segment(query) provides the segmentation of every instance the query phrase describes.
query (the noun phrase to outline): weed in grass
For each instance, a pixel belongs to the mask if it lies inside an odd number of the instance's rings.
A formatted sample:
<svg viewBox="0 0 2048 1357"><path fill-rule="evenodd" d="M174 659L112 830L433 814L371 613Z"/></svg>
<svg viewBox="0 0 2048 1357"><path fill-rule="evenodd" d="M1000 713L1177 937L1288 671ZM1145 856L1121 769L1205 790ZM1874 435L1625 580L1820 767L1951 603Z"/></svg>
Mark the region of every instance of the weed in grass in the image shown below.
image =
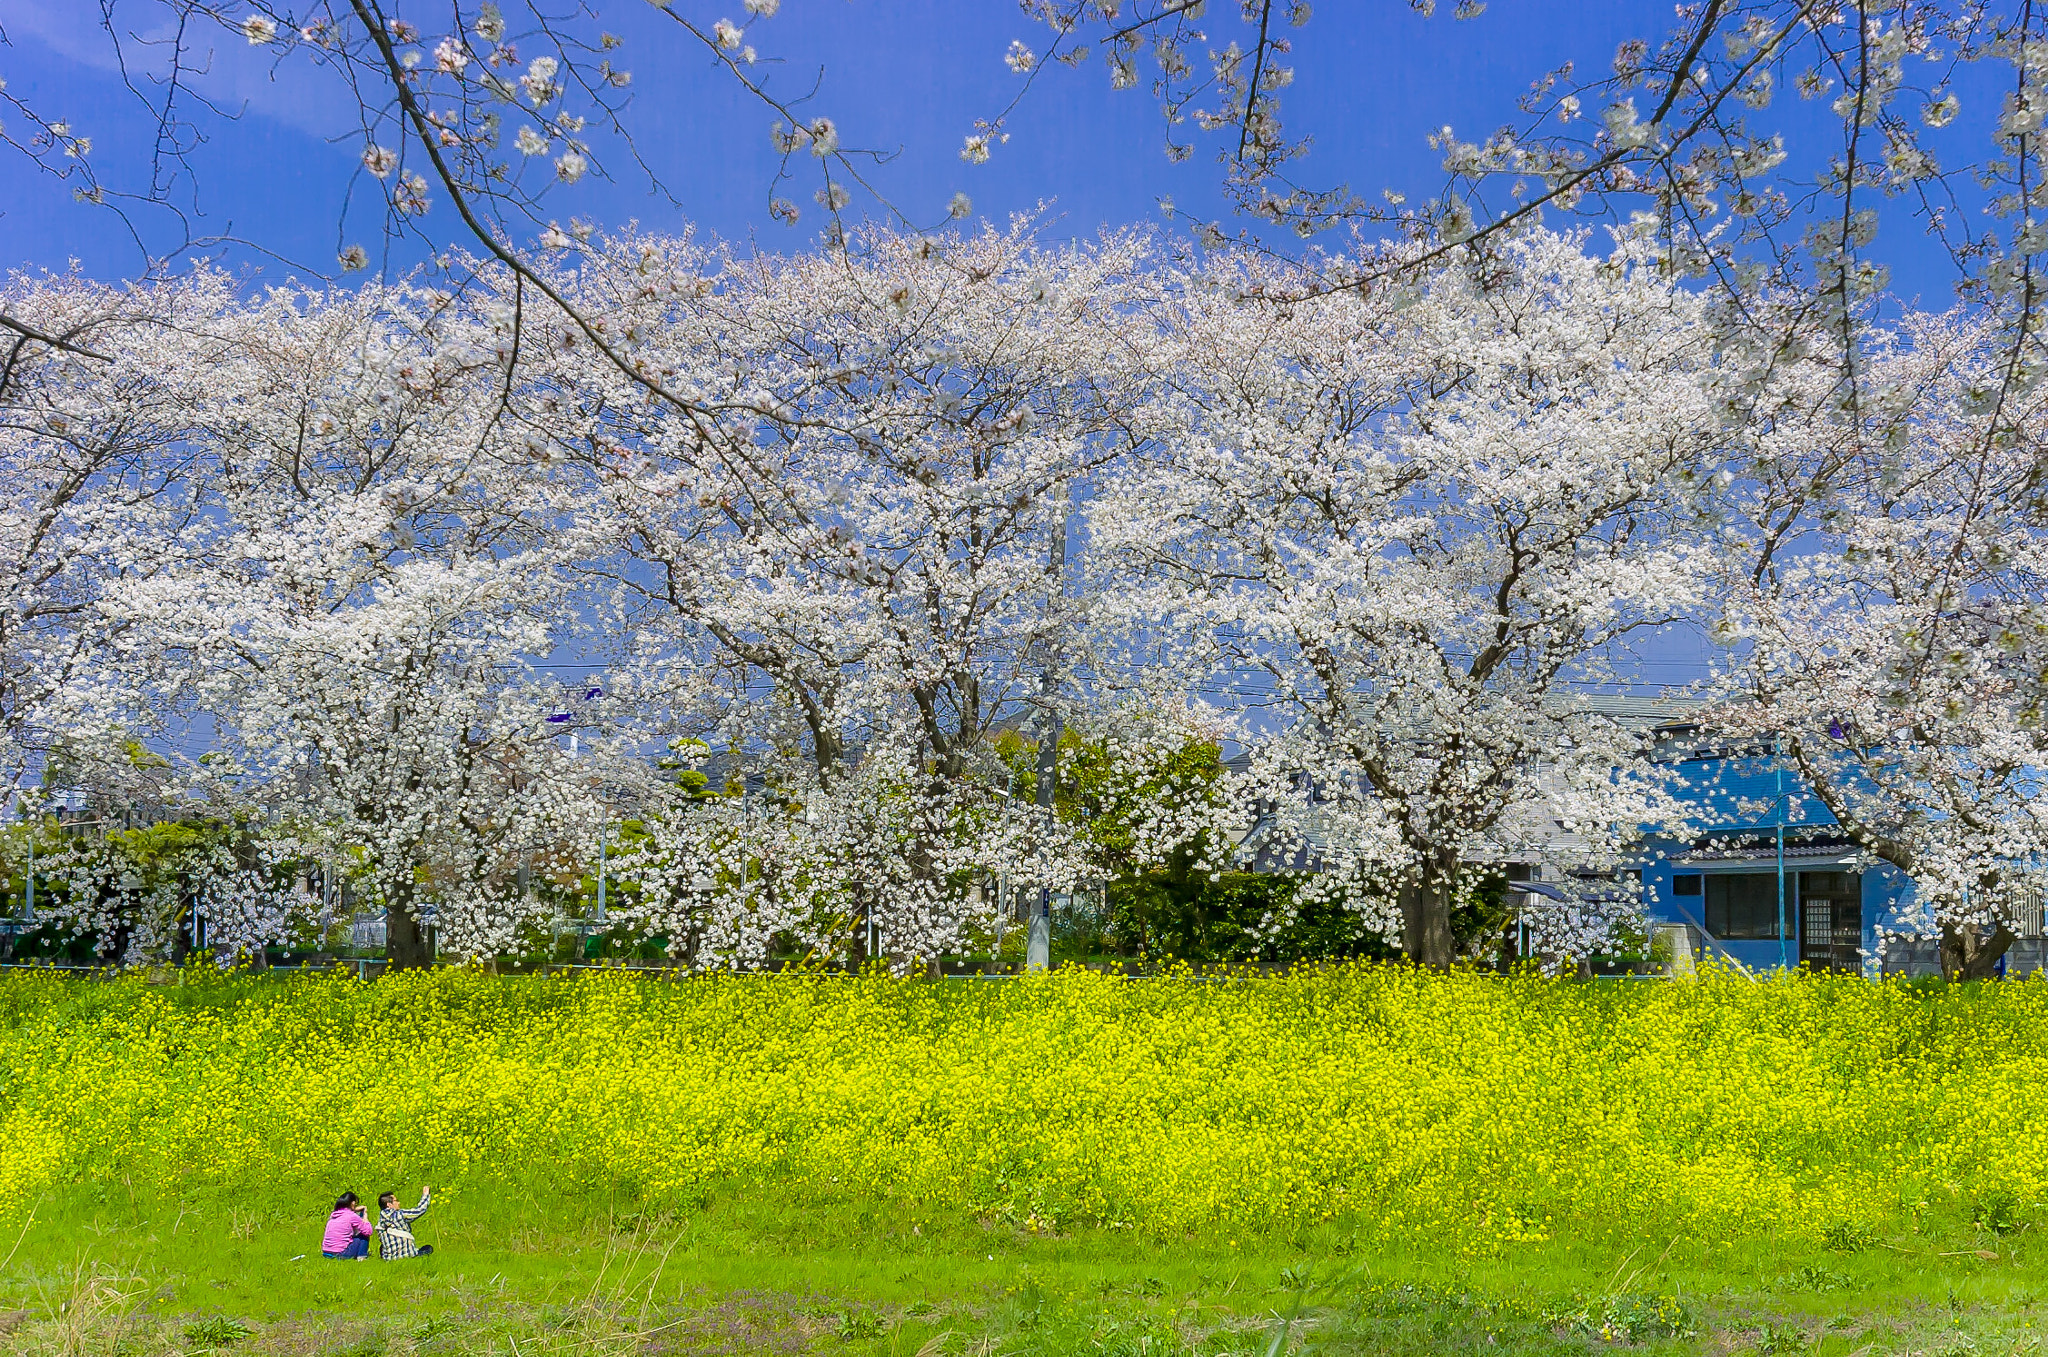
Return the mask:
<svg viewBox="0 0 2048 1357"><path fill-rule="evenodd" d="M449 1342L462 1328L461 1323L453 1317L443 1315L428 1317L412 1325L406 1336L415 1349L422 1351L431 1351Z"/></svg>
<svg viewBox="0 0 2048 1357"><path fill-rule="evenodd" d="M1785 1291L1829 1292L1849 1289L1854 1285L1853 1280L1847 1275L1819 1265L1808 1264L1782 1276L1777 1280L1775 1289Z"/></svg>
<svg viewBox="0 0 2048 1357"><path fill-rule="evenodd" d="M44 1308L52 1320L33 1332L36 1346L59 1357L83 1357L118 1345L134 1304L144 1289L95 1262L81 1260L66 1277L63 1294L52 1296L47 1290L43 1292Z"/></svg>
<svg viewBox="0 0 2048 1357"><path fill-rule="evenodd" d="M340 1357L384 1357L390 1346L389 1337L383 1330L373 1328L363 1333L353 1341L336 1350Z"/></svg>
<svg viewBox="0 0 2048 1357"><path fill-rule="evenodd" d="M1606 1342L1636 1344L1655 1339L1692 1338L1700 1331L1697 1317L1678 1297L1668 1295L1622 1294L1589 1298L1576 1298L1572 1303L1549 1310L1544 1317L1549 1323L1567 1332L1594 1337Z"/></svg>
<svg viewBox="0 0 2048 1357"><path fill-rule="evenodd" d="M1866 1224L1850 1221L1836 1221L1825 1226L1821 1233L1821 1243L1831 1251L1848 1254L1858 1253L1873 1246L1877 1241L1874 1233Z"/></svg>
<svg viewBox="0 0 2048 1357"><path fill-rule="evenodd" d="M245 1323L235 1317L215 1315L184 1324L182 1332L187 1347L199 1351L210 1351L227 1348L252 1336L254 1331ZM371 1353L360 1357L374 1357Z"/></svg>
<svg viewBox="0 0 2048 1357"><path fill-rule="evenodd" d="M1972 1222L1996 1234L2004 1235L2019 1227L2020 1200L2015 1192L2005 1187L1994 1187L1981 1192L1972 1205Z"/></svg>
<svg viewBox="0 0 2048 1357"><path fill-rule="evenodd" d="M1766 1323L1755 1340L1755 1350L1764 1357L1786 1357L1807 1352L1812 1345L1812 1337L1805 1328L1795 1323Z"/></svg>

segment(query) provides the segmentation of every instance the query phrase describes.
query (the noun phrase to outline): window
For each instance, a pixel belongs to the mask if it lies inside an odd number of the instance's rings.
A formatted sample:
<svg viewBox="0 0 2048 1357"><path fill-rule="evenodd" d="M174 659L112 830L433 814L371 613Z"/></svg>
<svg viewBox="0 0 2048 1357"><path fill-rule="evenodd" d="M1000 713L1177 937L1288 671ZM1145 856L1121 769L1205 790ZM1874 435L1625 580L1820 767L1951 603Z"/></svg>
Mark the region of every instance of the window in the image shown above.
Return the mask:
<svg viewBox="0 0 2048 1357"><path fill-rule="evenodd" d="M1672 892L1675 896L1684 896L1697 897L1702 895L1702 876L1698 874L1680 874L1673 877Z"/></svg>
<svg viewBox="0 0 2048 1357"><path fill-rule="evenodd" d="M2048 923L2048 911L2044 911L2043 902L2039 894L2030 891L2018 910L2018 935L2023 938L2034 939L2044 937L2044 923Z"/></svg>
<svg viewBox="0 0 2048 1357"><path fill-rule="evenodd" d="M1728 939L1774 939L1778 937L1779 903L1778 877L1775 873L1718 873L1706 877L1704 884L1706 929L1716 937ZM1789 911L1794 902L1788 899L1786 904Z"/></svg>
<svg viewBox="0 0 2048 1357"><path fill-rule="evenodd" d="M1860 900L1860 881L1856 874L1837 871L1809 871L1798 874L1802 899L1808 896L1822 896Z"/></svg>

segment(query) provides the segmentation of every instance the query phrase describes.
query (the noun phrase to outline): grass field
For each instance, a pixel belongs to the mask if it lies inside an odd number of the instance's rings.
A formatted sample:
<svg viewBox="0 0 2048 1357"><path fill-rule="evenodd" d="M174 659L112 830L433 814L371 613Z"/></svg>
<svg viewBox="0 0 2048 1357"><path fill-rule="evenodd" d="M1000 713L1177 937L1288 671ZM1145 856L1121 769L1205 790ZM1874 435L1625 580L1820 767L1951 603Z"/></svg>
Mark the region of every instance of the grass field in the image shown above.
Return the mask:
<svg viewBox="0 0 2048 1357"><path fill-rule="evenodd" d="M829 1353L988 1357L996 1353L1269 1354L1303 1345L1333 1352L1560 1352L1627 1344L1647 1351L2034 1352L2048 1265L2036 1242L2047 1156L2048 984L1911 989L1828 979L1585 985L1358 968L1256 982L1114 981L1076 974L1015 983L796 979L542 981L448 972L375 983L186 975L176 984L0 979L0 1324L17 1350L68 1356L229 1349L282 1353ZM319 1260L316 1231L336 1191L415 1193L424 1177L437 1200L418 1232L438 1253L414 1265Z"/></svg>
<svg viewBox="0 0 2048 1357"><path fill-rule="evenodd" d="M228 1348L277 1354L496 1353L746 1353L985 1357L998 1353L1267 1355L1277 1342L1335 1353L1563 1353L1622 1346L1652 1351L2034 1353L2048 1281L2030 1231L1902 1236L1843 1253L1799 1242L1644 1241L1635 1247L1554 1241L1470 1257L1450 1251L1357 1246L1345 1238L1202 1238L1159 1243L1090 1228L1053 1238L981 1222L916 1220L879 1211L734 1200L688 1215L606 1216L597 1202L540 1198L456 1201L419 1225L438 1253L416 1264L332 1263L310 1256L319 1213L247 1196L200 1196L160 1215L86 1193L55 1197L15 1239L0 1284L15 1349L70 1357Z"/></svg>

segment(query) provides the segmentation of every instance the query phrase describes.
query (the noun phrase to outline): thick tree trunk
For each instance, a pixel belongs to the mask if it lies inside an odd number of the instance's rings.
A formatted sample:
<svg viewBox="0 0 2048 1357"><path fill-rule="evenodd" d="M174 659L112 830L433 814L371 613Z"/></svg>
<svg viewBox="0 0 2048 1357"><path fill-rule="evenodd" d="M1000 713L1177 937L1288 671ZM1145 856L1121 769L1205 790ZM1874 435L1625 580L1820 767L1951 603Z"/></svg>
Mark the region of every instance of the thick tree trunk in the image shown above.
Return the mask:
<svg viewBox="0 0 2048 1357"><path fill-rule="evenodd" d="M430 966L432 962L425 931L411 909L410 902L389 904L386 911L386 947L387 969L393 971Z"/></svg>
<svg viewBox="0 0 2048 1357"><path fill-rule="evenodd" d="M1976 928L1961 929L1944 927L1940 944L1940 962L1943 975L1950 980L1978 980L1992 978L1996 973L1997 964L2016 939L2004 923L1999 923L1987 938Z"/></svg>
<svg viewBox="0 0 2048 1357"><path fill-rule="evenodd" d="M1456 958L1455 942L1450 924L1451 894L1448 881L1435 873L1435 879L1410 884L1402 889L1400 899L1403 927L1403 951L1412 963L1433 970L1449 970Z"/></svg>

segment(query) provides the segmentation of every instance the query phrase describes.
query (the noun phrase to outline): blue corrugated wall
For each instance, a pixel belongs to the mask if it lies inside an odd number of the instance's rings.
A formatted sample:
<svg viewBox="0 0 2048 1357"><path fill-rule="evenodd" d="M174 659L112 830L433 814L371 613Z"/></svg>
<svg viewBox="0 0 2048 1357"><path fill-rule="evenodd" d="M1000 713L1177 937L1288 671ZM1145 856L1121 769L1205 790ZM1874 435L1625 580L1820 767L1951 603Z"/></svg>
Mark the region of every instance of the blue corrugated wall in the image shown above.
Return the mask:
<svg viewBox="0 0 2048 1357"><path fill-rule="evenodd" d="M1790 847L1837 822L1790 768L1769 756L1688 759L1665 766L1673 776L1672 789L1687 809L1686 820L1696 836L1732 835L1773 837L1781 821ZM1674 859L1692 850L1694 844L1684 839L1653 837L1640 864L1647 907L1657 921L1690 924L1704 930L1704 896L1680 897L1673 893ZM1863 953L1866 974L1876 974L1879 926L1895 924L1913 910L1912 880L1888 865L1864 868L1861 876ZM1708 951L1731 957L1748 967L1766 969L1799 962L1796 873L1816 866L1788 855L1785 865L1786 942L1767 940L1717 940ZM1745 862L1723 864L1719 870L1776 872L1775 855Z"/></svg>

